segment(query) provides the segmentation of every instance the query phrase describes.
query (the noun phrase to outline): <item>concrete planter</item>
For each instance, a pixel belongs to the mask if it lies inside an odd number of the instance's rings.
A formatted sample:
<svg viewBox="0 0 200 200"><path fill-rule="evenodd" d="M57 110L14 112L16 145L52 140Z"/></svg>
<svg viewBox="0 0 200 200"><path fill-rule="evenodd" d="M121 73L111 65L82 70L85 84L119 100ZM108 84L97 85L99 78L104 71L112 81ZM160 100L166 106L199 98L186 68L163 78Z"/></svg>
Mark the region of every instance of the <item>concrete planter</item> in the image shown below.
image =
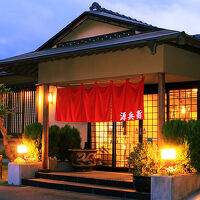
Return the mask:
<svg viewBox="0 0 200 200"><path fill-rule="evenodd" d="M73 168L76 170L92 170L95 165L96 167L96 158L97 150L91 149L71 149L69 150L70 154L70 158L72 163Z"/></svg>
<svg viewBox="0 0 200 200"><path fill-rule="evenodd" d="M151 176L151 200L179 200L183 199L189 195L200 189L200 175L198 174L190 174L186 175L174 176L169 176L155 175Z"/></svg>
<svg viewBox="0 0 200 200"><path fill-rule="evenodd" d="M51 171L62 172L67 172L72 171L72 165L70 161L63 161L65 162L60 161L55 158L49 158L49 168Z"/></svg>
<svg viewBox="0 0 200 200"><path fill-rule="evenodd" d="M29 163L21 164L9 163L8 166L8 184L19 185L21 185L21 180L25 178L35 178L35 172L37 172L41 165L41 163Z"/></svg>

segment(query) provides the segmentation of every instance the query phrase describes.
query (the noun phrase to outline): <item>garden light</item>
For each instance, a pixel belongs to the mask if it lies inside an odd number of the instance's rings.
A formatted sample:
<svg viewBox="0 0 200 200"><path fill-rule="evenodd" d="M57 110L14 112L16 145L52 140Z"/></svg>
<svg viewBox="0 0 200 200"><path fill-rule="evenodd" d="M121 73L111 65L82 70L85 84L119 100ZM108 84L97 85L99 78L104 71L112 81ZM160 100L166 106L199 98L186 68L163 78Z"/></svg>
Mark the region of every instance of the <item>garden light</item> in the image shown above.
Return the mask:
<svg viewBox="0 0 200 200"><path fill-rule="evenodd" d="M17 152L21 154L27 153L28 151L26 146L24 145L18 145L17 148Z"/></svg>
<svg viewBox="0 0 200 200"><path fill-rule="evenodd" d="M162 149L161 152L161 157L162 159L171 160L176 158L176 150L174 149Z"/></svg>

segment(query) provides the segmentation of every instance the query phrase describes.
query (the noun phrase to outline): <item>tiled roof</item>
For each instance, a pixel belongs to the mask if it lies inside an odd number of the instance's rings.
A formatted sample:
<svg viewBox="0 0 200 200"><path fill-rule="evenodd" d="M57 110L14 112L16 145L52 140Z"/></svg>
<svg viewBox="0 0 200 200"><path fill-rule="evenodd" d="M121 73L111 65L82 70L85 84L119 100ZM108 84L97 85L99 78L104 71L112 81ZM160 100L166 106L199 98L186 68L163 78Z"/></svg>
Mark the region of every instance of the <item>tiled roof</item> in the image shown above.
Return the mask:
<svg viewBox="0 0 200 200"><path fill-rule="evenodd" d="M97 50L104 50L123 47L130 46L136 46L139 44L145 44L149 41L153 40L157 40L161 41L164 40L168 40L180 37L182 33L177 31L167 30L160 30L162 31L157 31L141 34L131 35L123 37L117 38L119 37L115 38L115 37L103 40L99 39L96 39L96 41L87 43L83 42L77 45L67 46L68 47L52 48L47 50L37 51L32 52L13 57L7 59L1 60L0 61L0 65L12 63L21 62L31 60L37 60L43 58L47 58L51 57L52 58L58 56L63 56L88 52L90 51L91 52ZM106 35L103 35L102 38L105 38Z"/></svg>
<svg viewBox="0 0 200 200"><path fill-rule="evenodd" d="M196 38L194 39L199 39L200 41L200 34L195 34L197 35L192 35L192 37Z"/></svg>
<svg viewBox="0 0 200 200"><path fill-rule="evenodd" d="M100 15L106 17L114 18L120 20L129 22L137 24L147 26L149 26L154 27L151 25L146 23L132 18L118 13L119 12L113 12L112 10L108 10L104 8L103 8L96 2L94 2L90 8L89 14L90 13L94 13L92 14Z"/></svg>
<svg viewBox="0 0 200 200"><path fill-rule="evenodd" d="M60 37L61 39L67 30L68 30L85 17L87 18L88 17L93 19L94 17L102 20L102 19L105 20L112 22L114 21L122 25L128 24L132 28L136 26L140 27L143 31L143 29L146 31L152 31L165 30L151 25L124 15L120 14L116 12L111 11L101 7L98 3L94 2L90 8L90 10L83 13L69 24L59 32L51 38L36 50L37 51L43 50L51 47L55 45L59 40Z"/></svg>

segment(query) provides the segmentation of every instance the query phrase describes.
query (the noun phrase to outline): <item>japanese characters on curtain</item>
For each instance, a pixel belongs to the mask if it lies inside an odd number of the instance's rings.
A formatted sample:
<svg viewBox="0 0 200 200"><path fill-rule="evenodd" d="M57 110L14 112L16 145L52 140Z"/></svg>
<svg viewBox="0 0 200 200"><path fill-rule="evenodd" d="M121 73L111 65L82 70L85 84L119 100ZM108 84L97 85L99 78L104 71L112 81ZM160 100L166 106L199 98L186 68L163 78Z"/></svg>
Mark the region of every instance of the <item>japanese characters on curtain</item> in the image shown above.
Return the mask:
<svg viewBox="0 0 200 200"><path fill-rule="evenodd" d="M131 121L136 120L143 119L144 115L143 97L144 91L144 78L143 78L138 84L134 85L127 80L124 84L119 84L121 85L111 83L106 86L99 86L96 82L93 87L87 88L82 85L76 88L72 88L69 86L66 88L57 88L57 95L55 121L70 122L95 122L118 121ZM112 120L111 117L111 112L112 114Z"/></svg>
<svg viewBox="0 0 200 200"><path fill-rule="evenodd" d="M135 85L131 84L127 79L125 84L119 85L114 85L113 83L112 90L112 121L131 121L143 119L144 115L144 98L143 100L144 92L144 77L139 83Z"/></svg>

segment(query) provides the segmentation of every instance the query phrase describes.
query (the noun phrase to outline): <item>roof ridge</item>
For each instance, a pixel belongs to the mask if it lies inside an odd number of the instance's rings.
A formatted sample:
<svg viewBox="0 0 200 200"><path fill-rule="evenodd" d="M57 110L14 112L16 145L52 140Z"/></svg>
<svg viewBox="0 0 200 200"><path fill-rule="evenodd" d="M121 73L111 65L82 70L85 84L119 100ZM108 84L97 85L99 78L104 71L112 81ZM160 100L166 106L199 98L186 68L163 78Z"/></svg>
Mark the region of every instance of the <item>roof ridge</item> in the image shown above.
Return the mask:
<svg viewBox="0 0 200 200"><path fill-rule="evenodd" d="M145 22L140 21L134 18L129 17L131 16L126 16L123 14L121 14L117 12L115 12L111 10L105 9L107 8L103 8L98 4L100 3L94 2L93 2L89 9L91 10L89 11L96 11L103 12L105 13L114 15L120 17L130 20L132 20L138 23L141 23L149 26L153 26Z"/></svg>

